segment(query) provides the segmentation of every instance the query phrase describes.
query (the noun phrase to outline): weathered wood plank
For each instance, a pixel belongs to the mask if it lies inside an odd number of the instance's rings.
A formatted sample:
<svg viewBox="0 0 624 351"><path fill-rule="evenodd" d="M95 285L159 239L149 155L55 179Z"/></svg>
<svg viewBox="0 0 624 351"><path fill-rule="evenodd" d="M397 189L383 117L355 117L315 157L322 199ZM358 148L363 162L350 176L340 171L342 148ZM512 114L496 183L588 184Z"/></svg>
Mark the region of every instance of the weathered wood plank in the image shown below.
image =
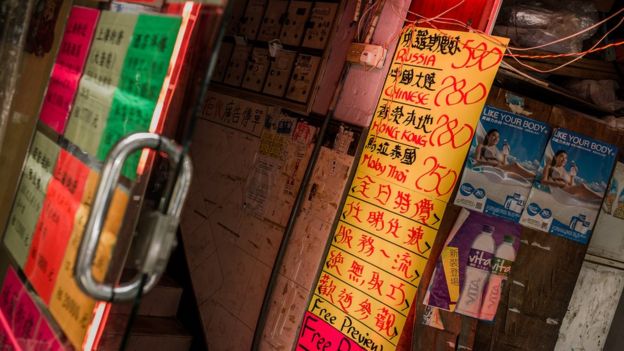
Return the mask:
<svg viewBox="0 0 624 351"><path fill-rule="evenodd" d="M604 266L588 262L584 262L566 314L561 327L555 351L560 351L576 349L591 350L601 350L605 343L615 312L614 306L618 303L624 284L624 271L619 269Z"/></svg>

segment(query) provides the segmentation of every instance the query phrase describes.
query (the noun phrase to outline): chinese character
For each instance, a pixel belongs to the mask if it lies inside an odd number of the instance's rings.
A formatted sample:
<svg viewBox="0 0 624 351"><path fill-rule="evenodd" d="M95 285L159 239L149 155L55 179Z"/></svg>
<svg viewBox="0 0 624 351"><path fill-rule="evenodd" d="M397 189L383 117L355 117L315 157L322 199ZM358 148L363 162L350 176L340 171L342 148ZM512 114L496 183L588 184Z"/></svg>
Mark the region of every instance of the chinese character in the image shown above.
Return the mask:
<svg viewBox="0 0 624 351"><path fill-rule="evenodd" d="M375 250L374 245L374 238L370 236L363 234L365 235L362 235L359 241L358 246L360 248L359 252L362 253L362 251L365 255L370 256L374 253Z"/></svg>
<svg viewBox="0 0 624 351"><path fill-rule="evenodd" d="M366 150L367 149L372 152L376 150L377 146L377 145L375 142L375 136L371 136L368 141L366 146Z"/></svg>
<svg viewBox="0 0 624 351"><path fill-rule="evenodd" d="M403 70L401 73L401 79L400 83L403 84L407 85L411 83L414 77L414 70L412 69L408 69L410 70Z"/></svg>
<svg viewBox="0 0 624 351"><path fill-rule="evenodd" d="M380 332L385 332L388 337L392 337L397 336L398 332L394 326L396 318L394 314L389 312L387 308L380 308L380 312L375 317L376 321L375 325Z"/></svg>
<svg viewBox="0 0 624 351"><path fill-rule="evenodd" d="M354 193L359 193L366 198L370 198L369 197L365 192L369 189L369 185L376 183L368 176L361 176L363 177L359 177L355 178L361 182L350 190Z"/></svg>
<svg viewBox="0 0 624 351"><path fill-rule="evenodd" d="M400 144L396 144L394 148L392 150L390 154L391 158L394 159L400 158L402 157L401 146Z"/></svg>
<svg viewBox="0 0 624 351"><path fill-rule="evenodd" d="M413 275L407 271L411 269L412 261L409 253L406 252L401 255L397 254L395 260L394 258L395 265L392 266L392 269L396 270L397 272L402 273L404 278L408 279L412 279Z"/></svg>
<svg viewBox="0 0 624 351"><path fill-rule="evenodd" d="M391 115L392 118L394 123L398 124L402 123L399 121L404 118L403 107L402 105L398 106L397 106L392 110Z"/></svg>
<svg viewBox="0 0 624 351"><path fill-rule="evenodd" d="M399 283L399 287L392 284L390 284L391 290L392 291L388 294L386 296L393 300L397 301L399 302L395 305L400 305L404 303L406 295L406 294L403 288L404 288L404 284L403 283ZM401 295L400 299L396 297L395 294L398 291Z"/></svg>
<svg viewBox="0 0 624 351"><path fill-rule="evenodd" d="M381 204L385 206L388 201L391 194L391 186L387 184L379 184L377 196L376 194L375 199L376 200Z"/></svg>
<svg viewBox="0 0 624 351"><path fill-rule="evenodd" d="M420 247L420 241L423 237L424 236L424 232L421 226L416 227L418 228L412 227L408 230L408 240L403 244L414 246L412 245L416 245L418 252L422 254L426 252L431 248L429 244L425 241L425 246L427 246L427 249L423 251Z"/></svg>
<svg viewBox="0 0 624 351"><path fill-rule="evenodd" d="M338 232L335 237L335 240L337 244L345 244L350 248L351 248L352 232L351 228L346 228L345 226L341 224L339 228Z"/></svg>
<svg viewBox="0 0 624 351"><path fill-rule="evenodd" d="M343 212L342 216L345 220L350 216L356 220L360 223L362 222L360 218L359 219L359 214L361 210L361 206L359 202L352 201L344 206L346 207L344 208L348 208L348 210Z"/></svg>
<svg viewBox="0 0 624 351"><path fill-rule="evenodd" d="M359 264L354 260L350 269L348 270L349 274L349 279L357 283L361 280L358 280L362 277L364 266Z"/></svg>
<svg viewBox="0 0 624 351"><path fill-rule="evenodd" d="M409 209L411 204L411 194L406 192L400 191L399 190L395 199L395 205L392 209L398 209L401 214L407 213Z"/></svg>
<svg viewBox="0 0 624 351"><path fill-rule="evenodd" d="M391 234L396 238L398 238L397 231L401 227L397 218L394 218L388 221L389 227L386 233L387 234Z"/></svg>
<svg viewBox="0 0 624 351"><path fill-rule="evenodd" d="M386 156L388 156L388 151L389 143L387 142L383 142L385 143L380 143L378 144L377 153Z"/></svg>
<svg viewBox="0 0 624 351"><path fill-rule="evenodd" d="M358 319L362 320L367 319L371 314L371 304L369 300L367 299L360 303L359 305L359 309L354 312L359 313L360 313L360 318Z"/></svg>
<svg viewBox="0 0 624 351"><path fill-rule="evenodd" d="M320 295L328 297L332 303L334 303L333 296L334 290L335 292L336 287L333 281L330 277L329 275L324 273L320 280L319 281L318 292L319 290Z"/></svg>
<svg viewBox="0 0 624 351"><path fill-rule="evenodd" d="M339 298L338 302L344 312L348 313L348 308L352 305L352 301L353 295L352 297L352 292L348 292L343 288L341 292L339 294Z"/></svg>
<svg viewBox="0 0 624 351"><path fill-rule="evenodd" d="M370 225L374 226L375 230L380 231L378 230L383 230L385 225L384 220L384 212L382 211L371 211L367 220L367 221Z"/></svg>
<svg viewBox="0 0 624 351"><path fill-rule="evenodd" d="M403 158L400 162L407 165L411 165L415 162L416 158L416 150L413 148L406 148L404 152Z"/></svg>
<svg viewBox="0 0 624 351"><path fill-rule="evenodd" d="M384 281L380 279L379 273L374 271L372 277L368 283L368 287L369 286L368 290L372 290L374 289L378 291L379 296L382 296L381 289L382 286Z"/></svg>
<svg viewBox="0 0 624 351"><path fill-rule="evenodd" d="M433 210L434 206L432 201L428 199L423 199L416 203L415 205L416 209L415 214L411 217L419 216L420 221L423 223L427 223L431 216L431 211Z"/></svg>
<svg viewBox="0 0 624 351"><path fill-rule="evenodd" d="M341 254L340 252L331 251L330 253L330 257L326 264L327 268L330 269L335 268L336 272L340 275L342 275L339 269L339 265L343 263L344 263L344 258Z"/></svg>
<svg viewBox="0 0 624 351"><path fill-rule="evenodd" d="M385 103L384 105L380 106L377 115L377 117L381 119L386 119L388 116L388 112L389 112L387 103L386 105Z"/></svg>

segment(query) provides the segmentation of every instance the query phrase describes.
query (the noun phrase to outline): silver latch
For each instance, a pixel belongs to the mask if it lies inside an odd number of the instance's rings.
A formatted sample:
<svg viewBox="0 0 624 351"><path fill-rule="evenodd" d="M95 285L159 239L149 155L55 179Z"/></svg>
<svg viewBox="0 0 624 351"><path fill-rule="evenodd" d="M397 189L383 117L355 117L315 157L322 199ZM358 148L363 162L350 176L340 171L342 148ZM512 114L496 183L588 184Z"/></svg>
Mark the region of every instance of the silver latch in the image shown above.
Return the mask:
<svg viewBox="0 0 624 351"><path fill-rule="evenodd" d="M128 282L123 282L116 286L98 282L94 278L92 272L93 262L106 216L125 160L133 152L147 147L164 153L172 165L177 166L182 161L178 178L175 183L170 201L163 212L153 212L147 215L147 228L141 228L141 234L150 235L146 252L146 256L142 263L141 271L147 275L143 289L143 293L148 292L158 281L166 266L170 254L176 242L175 235L183 205L190 186L192 171L190 158L183 153L181 148L169 139L153 133L135 133L121 139L111 150L103 166L101 176L83 237L77 255L74 276L79 287L88 295L98 300L115 302L133 300L141 289L141 273Z"/></svg>

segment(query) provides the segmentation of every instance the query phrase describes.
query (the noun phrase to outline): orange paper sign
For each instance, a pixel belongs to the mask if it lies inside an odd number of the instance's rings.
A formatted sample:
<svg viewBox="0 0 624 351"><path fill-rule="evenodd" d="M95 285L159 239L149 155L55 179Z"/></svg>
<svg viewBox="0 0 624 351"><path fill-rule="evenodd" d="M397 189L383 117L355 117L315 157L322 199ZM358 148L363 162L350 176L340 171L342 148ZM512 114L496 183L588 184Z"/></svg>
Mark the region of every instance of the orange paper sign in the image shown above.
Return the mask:
<svg viewBox="0 0 624 351"><path fill-rule="evenodd" d="M89 172L89 168L66 151L61 149L53 177L49 184L42 211L35 229L32 242L24 271L37 292L45 302L49 303L52 291L74 223L74 218L82 197L85 183Z"/></svg>

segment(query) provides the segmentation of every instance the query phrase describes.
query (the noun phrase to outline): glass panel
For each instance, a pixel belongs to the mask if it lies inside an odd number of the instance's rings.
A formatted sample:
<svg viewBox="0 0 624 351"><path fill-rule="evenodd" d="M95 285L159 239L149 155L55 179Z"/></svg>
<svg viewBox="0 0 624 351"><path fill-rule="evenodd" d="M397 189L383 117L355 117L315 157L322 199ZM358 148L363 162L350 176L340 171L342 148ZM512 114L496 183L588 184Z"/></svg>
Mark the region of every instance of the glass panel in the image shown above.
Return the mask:
<svg viewBox="0 0 624 351"><path fill-rule="evenodd" d="M190 107L202 90L221 13L221 8L192 2L170 3L161 9L169 15L137 12L136 7L116 4L113 11L102 11L92 7L73 6L73 0L11 0L0 3L0 60L11 63L0 68L0 180L0 226L2 243L0 247L0 349L51 350L91 349L100 344L102 349L117 349L128 322L128 307L95 301L78 287L73 276L76 257L93 202L103 161L114 144L125 135L140 131L152 131L173 136L178 134L178 125L193 125L180 116L194 116ZM92 269L93 275L98 282L118 283L130 246L131 239L153 168L154 155L146 151L133 154L124 165L123 176L111 202ZM158 195L150 198L155 201L169 192L155 180ZM202 53L189 56L189 49L202 44ZM191 70L181 67L195 67L200 79L192 77ZM97 1L77 1L98 7Z"/></svg>

